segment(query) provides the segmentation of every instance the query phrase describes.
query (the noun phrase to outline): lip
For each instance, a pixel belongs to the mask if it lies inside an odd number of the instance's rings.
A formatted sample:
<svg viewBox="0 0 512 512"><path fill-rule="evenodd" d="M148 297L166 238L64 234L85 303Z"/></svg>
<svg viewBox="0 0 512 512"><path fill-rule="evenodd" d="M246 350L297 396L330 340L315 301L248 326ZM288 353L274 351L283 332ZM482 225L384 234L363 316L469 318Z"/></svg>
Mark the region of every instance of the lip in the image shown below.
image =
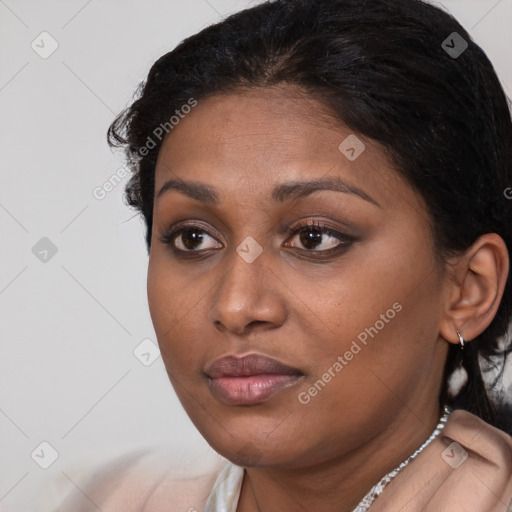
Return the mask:
<svg viewBox="0 0 512 512"><path fill-rule="evenodd" d="M226 356L216 360L203 371L209 379L210 390L215 397L222 402L229 405L253 405L266 400L278 392L295 384L304 374L299 370L267 356L259 354L251 354L243 357L232 355Z"/></svg>

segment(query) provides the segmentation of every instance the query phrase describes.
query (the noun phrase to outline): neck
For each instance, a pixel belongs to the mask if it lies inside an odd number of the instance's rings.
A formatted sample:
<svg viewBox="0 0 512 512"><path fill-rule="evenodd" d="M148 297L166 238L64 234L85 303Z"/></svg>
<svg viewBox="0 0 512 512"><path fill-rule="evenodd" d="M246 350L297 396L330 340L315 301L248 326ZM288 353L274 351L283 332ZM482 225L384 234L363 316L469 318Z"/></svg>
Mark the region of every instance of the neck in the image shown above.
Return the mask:
<svg viewBox="0 0 512 512"><path fill-rule="evenodd" d="M317 512L352 512L369 490L384 476L409 457L430 435L435 428L442 413L436 403L428 410L424 410L420 417L407 411L378 435L347 453L340 454L333 458L316 465L302 468L246 468L237 512L270 512L315 510Z"/></svg>

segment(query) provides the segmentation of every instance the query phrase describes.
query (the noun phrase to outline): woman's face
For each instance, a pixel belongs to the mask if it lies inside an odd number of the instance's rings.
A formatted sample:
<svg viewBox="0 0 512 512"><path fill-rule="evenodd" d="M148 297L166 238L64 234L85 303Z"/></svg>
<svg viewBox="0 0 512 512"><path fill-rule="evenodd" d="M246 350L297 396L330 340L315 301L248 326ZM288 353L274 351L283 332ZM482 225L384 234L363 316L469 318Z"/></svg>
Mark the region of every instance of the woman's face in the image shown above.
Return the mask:
<svg viewBox="0 0 512 512"><path fill-rule="evenodd" d="M448 344L439 335L445 277L435 265L427 212L419 195L396 173L378 145L355 134L326 115L320 103L284 88L253 89L239 94L214 96L202 101L174 127L162 145L156 170L153 234L148 273L148 291L150 311L168 375L181 402L194 424L215 450L236 463L247 466L304 467L340 457L378 437L389 440L398 425L407 425L425 439L439 417L438 399Z"/></svg>

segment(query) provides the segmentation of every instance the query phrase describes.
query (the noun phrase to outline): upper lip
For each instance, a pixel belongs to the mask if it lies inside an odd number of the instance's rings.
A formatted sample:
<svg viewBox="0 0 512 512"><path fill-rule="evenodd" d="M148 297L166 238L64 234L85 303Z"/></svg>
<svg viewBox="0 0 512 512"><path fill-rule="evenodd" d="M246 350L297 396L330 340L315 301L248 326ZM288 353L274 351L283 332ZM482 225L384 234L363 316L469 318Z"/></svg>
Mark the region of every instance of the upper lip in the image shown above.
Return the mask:
<svg viewBox="0 0 512 512"><path fill-rule="evenodd" d="M241 356L230 355L219 358L205 368L206 375L213 379L223 377L237 377L269 374L292 375L302 375L301 371L267 356L260 354L249 354L251 355Z"/></svg>

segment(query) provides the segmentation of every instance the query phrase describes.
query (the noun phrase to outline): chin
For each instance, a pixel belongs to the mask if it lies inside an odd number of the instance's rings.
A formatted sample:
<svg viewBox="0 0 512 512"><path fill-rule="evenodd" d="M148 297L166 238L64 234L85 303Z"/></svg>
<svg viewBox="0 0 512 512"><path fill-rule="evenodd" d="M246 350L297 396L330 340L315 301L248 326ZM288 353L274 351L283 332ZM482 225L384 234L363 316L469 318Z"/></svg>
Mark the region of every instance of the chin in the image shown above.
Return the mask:
<svg viewBox="0 0 512 512"><path fill-rule="evenodd" d="M208 443L216 452L236 465L246 467L264 467L291 466L302 458L299 443L299 439L295 440L290 432L283 429L278 436L276 431L270 439L265 432L272 432L269 430L263 429L252 435L248 434L248 429L238 430L239 434L235 433L230 436L229 424L223 423L227 430L212 432L201 432Z"/></svg>

